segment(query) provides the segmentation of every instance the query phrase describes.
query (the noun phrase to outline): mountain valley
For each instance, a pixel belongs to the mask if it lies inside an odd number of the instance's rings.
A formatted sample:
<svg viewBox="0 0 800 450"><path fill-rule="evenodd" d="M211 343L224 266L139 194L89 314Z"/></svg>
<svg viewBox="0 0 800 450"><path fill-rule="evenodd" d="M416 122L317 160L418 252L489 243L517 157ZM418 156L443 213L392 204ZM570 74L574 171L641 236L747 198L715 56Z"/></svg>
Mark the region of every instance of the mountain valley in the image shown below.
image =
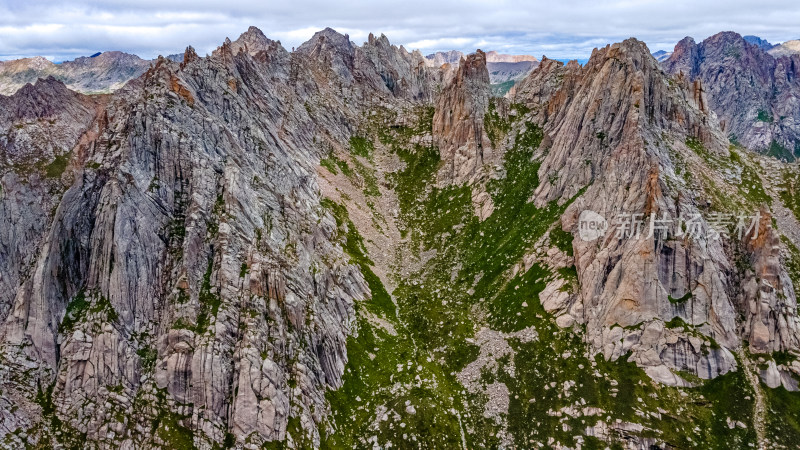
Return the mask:
<svg viewBox="0 0 800 450"><path fill-rule="evenodd" d="M595 49L586 64L490 52L439 52L426 57L373 34L361 45L327 27L292 52L252 27L203 58L190 46L183 55L148 61L114 51L57 65L40 58L1 63L0 125L0 447L6 448L627 448L795 448L800 439L800 320L795 286L800 286L800 109L800 56L726 31L698 43L688 37L656 59L644 43L634 38ZM609 228L586 228L590 218Z"/></svg>

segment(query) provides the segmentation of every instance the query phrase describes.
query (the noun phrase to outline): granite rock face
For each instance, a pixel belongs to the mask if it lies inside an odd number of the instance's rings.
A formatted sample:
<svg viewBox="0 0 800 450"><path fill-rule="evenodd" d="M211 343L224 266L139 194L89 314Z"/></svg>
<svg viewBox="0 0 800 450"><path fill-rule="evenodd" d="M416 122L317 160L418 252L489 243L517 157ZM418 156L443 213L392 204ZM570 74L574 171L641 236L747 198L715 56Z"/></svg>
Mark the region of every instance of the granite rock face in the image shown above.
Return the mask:
<svg viewBox="0 0 800 450"><path fill-rule="evenodd" d="M781 198L758 179L765 171L760 156L730 145L725 110L717 111L711 82L692 74L706 49L684 41L671 59L676 75L668 76L643 43L634 39L595 50L585 66L544 59L506 98L492 97L486 54L479 50L452 66L434 67L422 56L373 35L360 47L332 29L322 30L292 53L254 27L203 58L189 46L181 58L163 58L112 95L85 96L50 77L0 99L0 438L8 447L89 445L105 448L254 448L279 443L293 449L336 445L335 434L367 429L347 447L442 442L456 447L545 445L572 449L589 437L634 448L691 444L662 418L718 400L690 390L710 379L757 373L767 386L797 390L800 331L790 245L771 219ZM729 210L758 212L757 221L740 237L710 234L713 215ZM736 421L717 408L720 423L757 430L740 438L763 447L764 399ZM586 211L609 222L630 213L642 221L636 236L611 229L585 239ZM647 229L653 216L687 221L697 214L698 235ZM496 246L477 261L447 259L450 255L474 255L488 243ZM542 407L539 428L519 412ZM455 348L439 348L422 337L450 338ZM488 327L526 320L531 324L504 331ZM647 403L662 393L669 400L656 408ZM620 366L622 387L607 368ZM757 382L738 392L761 393ZM366 306L382 300L381 314ZM437 209L422 209L430 195Z"/></svg>
<svg viewBox="0 0 800 450"><path fill-rule="evenodd" d="M318 441L317 424L325 417L325 390L339 388L346 360L345 343L354 319L354 303L371 295L359 270L349 263L337 242L338 228L330 212L321 207L315 169L327 142L347 142L367 102L430 97L422 58L391 46L383 37L363 49L351 46L347 38L327 29L293 55L253 27L235 42L227 41L209 58L199 58L189 47L181 64L162 58L142 76L109 98L94 99L74 93L53 78L23 88L12 97L2 98L4 175L1 201L3 294L0 312L3 362L3 400L18 405L12 417L3 414L6 432L34 427L43 413L60 417L62 429L48 429L27 439L43 444L69 435L121 448L167 445L170 436L192 428L195 444L204 447L230 439L257 443L284 439L290 417ZM53 412L33 400L45 390ZM51 165L65 165L56 178Z"/></svg>
<svg viewBox="0 0 800 450"><path fill-rule="evenodd" d="M468 182L479 175L479 170L487 161L492 159L492 146L485 133L483 118L489 106L489 81L485 55L481 50L460 61L455 77L437 98L433 122L433 137L439 149L444 166L441 172L443 178L457 184Z"/></svg>
<svg viewBox="0 0 800 450"><path fill-rule="evenodd" d="M728 143L709 108L701 84L680 78L670 83L639 41L627 41L596 51L584 68L546 61L519 87L514 101L524 103L542 125L551 143L539 169L539 177L553 182L540 184L532 199L543 206L550 202L563 202L578 196L561 218L563 228L577 235L583 211L592 211L612 222L622 214L640 214L643 232L640 239L627 238L612 229L595 241L574 239L574 254L581 289L573 296L565 295L558 285L543 292L543 305L565 324L586 324L587 340L608 359L627 354L657 380L670 385L685 383L666 369L685 370L707 379L736 369L734 355L744 338L753 352L798 351L800 326L794 290L784 282L787 276L778 259L779 241L769 222L769 212L764 210L757 240L743 239L754 270L739 273L728 243L721 239L691 239L646 232L653 217L683 218L707 212L703 189L676 176L681 161L698 160L689 144L696 143L708 154L728 157ZM689 327L663 326L678 320ZM739 317L747 318L741 331ZM689 332L690 328L699 331L700 337Z"/></svg>
<svg viewBox="0 0 800 450"><path fill-rule="evenodd" d="M748 148L767 152L776 157L793 160L800 141L800 82L797 77L800 64L797 54L769 51L748 42L739 35L732 32L724 32L715 35L698 44L693 39L688 37L679 42L670 58L662 63L664 70L673 75L682 74L691 81L700 80L709 98L709 107L719 115L722 130Z"/></svg>

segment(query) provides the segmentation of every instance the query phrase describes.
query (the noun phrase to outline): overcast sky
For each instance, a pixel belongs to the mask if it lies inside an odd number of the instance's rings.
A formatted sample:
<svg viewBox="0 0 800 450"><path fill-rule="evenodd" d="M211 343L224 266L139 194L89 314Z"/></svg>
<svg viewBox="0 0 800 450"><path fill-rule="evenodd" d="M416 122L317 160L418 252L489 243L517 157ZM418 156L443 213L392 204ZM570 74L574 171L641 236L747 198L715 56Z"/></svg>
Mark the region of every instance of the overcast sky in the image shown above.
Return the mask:
<svg viewBox="0 0 800 450"><path fill-rule="evenodd" d="M634 36L646 42L651 50L670 50L678 40L689 34L699 41L717 32L730 30L760 36L774 42L800 38L800 3L796 0L736 0L703 2L678 0L620 0L604 3L592 0L476 1L399 0L383 3L376 1L266 0L113 0L104 2L75 0L50 1L0 0L0 60L40 55L58 61L109 50L122 50L147 58L182 52L188 44L194 46L200 54L209 53L227 37L234 39L251 25L257 26L270 38L280 40L288 50L310 38L314 32L328 26L348 35L360 45L370 32L387 34L391 42L425 52L454 49L470 52L477 48L555 58L587 58L593 48Z"/></svg>

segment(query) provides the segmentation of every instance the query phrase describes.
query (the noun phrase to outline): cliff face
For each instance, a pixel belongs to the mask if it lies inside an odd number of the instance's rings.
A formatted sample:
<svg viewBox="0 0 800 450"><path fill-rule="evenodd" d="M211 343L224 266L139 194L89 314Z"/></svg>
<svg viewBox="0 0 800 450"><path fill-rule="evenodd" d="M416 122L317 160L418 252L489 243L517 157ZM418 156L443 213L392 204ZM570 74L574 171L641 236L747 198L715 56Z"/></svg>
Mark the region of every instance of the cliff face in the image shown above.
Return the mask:
<svg viewBox="0 0 800 450"><path fill-rule="evenodd" d="M690 80L700 80L708 95L710 108L719 115L723 131L748 148L763 151L780 158L793 160L800 141L800 130L798 126L798 106L800 102L800 85L798 79L798 69L800 62L796 55L769 53L763 48L749 43L736 33L724 32L713 36L698 44L691 38L686 38L677 44L673 55L662 63L665 71L674 75L681 73Z"/></svg>
<svg viewBox="0 0 800 450"><path fill-rule="evenodd" d="M582 213L588 209L610 220L624 214L640 214L646 227L652 215L673 220L724 209L726 205L706 203L706 199L741 182L734 176L700 181L680 176L682 161L691 161L695 171L713 172L717 159L730 159L727 141L707 107L701 86L682 79L668 81L640 42L628 41L596 51L585 67L544 66L552 75L534 74L520 87L515 101L526 102L552 141L539 170L539 178L553 181L541 184L533 195L534 201L543 206L552 201L563 202L583 192L562 215L563 228L576 233ZM543 303L564 325L585 324L588 342L611 359L630 351L631 357L656 379L666 383L684 383L669 370L688 370L706 379L736 369L733 354L744 338L754 352L767 352L798 349L798 322L793 290L773 281L770 289L759 293L756 287L759 269L738 275L729 244L720 240L678 238L657 233L642 239L622 239L612 230L597 241L574 240L575 261L581 288L572 298L559 290L559 281L547 290ZM774 229L763 227L764 250L750 249L756 262L779 247ZM663 325L677 318L690 327L676 331ZM768 271L776 281L787 276L784 270L772 265ZM723 347L700 343L694 329ZM741 199L741 205L758 212L759 203ZM549 84L555 76L563 80L557 88ZM763 314L762 305L773 312L773 316ZM787 308L778 305L788 300Z"/></svg>
<svg viewBox="0 0 800 450"><path fill-rule="evenodd" d="M362 47L328 28L291 53L254 27L202 59L189 47L180 62L164 58L114 95L84 96L54 79L41 80L0 101L0 437L7 446L45 446L249 448L279 444L292 448L413 447L575 447L590 442L641 448L792 445L798 433L780 403L798 388L800 334L794 283L798 280L793 175L796 169L731 146L713 108L706 81L692 76L700 50L686 42L671 59L684 75L667 76L642 42L632 39L596 50L584 67L545 59L506 99L492 98L486 56L481 50L460 60L457 68L428 68L423 57L372 35ZM616 229L586 237L585 219L605 218L609 226L626 213L642 219L640 236L618 235ZM717 239L715 217L758 212L758 221L739 238L730 228ZM673 229L648 231L651 216L675 221Z"/></svg>
<svg viewBox="0 0 800 450"><path fill-rule="evenodd" d="M344 345L354 319L354 302L370 296L363 278L334 242L339 231L332 215L322 208L314 173L326 140L346 142L365 99L339 93L334 84L349 85L362 74L341 35L331 44L344 46L341 54L329 51L333 73L308 62L303 50L293 56L252 28L240 40L226 43L209 58L199 59L190 48L181 64L164 59L104 104L72 92L51 78L5 99L3 153L7 163L2 189L3 251L2 349L5 401L20 404L14 415L4 415L6 430L29 429L43 413L60 417L63 429L46 429L37 440L85 437L93 442L136 447L167 444L169 434L193 429L200 442L223 442L227 433L257 441L284 440L290 414L319 439L315 424L324 417L326 389L339 387L346 357ZM403 61L412 57L388 46L371 63L387 55ZM54 411L32 402L43 389ZM400 75L396 82L407 91L417 82ZM392 95L382 82L369 98ZM311 81L296 90L292 76ZM304 107L303 96L315 99L314 106ZM66 166L57 177L52 173L55 164ZM21 160L25 160L27 179L21 179ZM160 420L161 428L150 429L151 420Z"/></svg>
<svg viewBox="0 0 800 450"><path fill-rule="evenodd" d="M76 143L90 139L97 131L96 122L101 116L103 100L89 98L71 91L59 82L50 78L27 86L11 97L0 97L0 126L3 130L0 146L3 152L2 199L2 224L3 245L0 251L0 281L4 288L0 298L0 317L7 317L12 307L19 288L31 275L31 269L36 263L36 254L48 232L49 222L65 187L72 181L74 169L73 158L86 157L73 151Z"/></svg>
<svg viewBox="0 0 800 450"><path fill-rule="evenodd" d="M458 184L474 180L483 164L492 158L492 148L488 138L485 134L483 119L489 104L489 80L485 54L479 50L460 61L455 76L437 99L433 122L433 136L446 166L442 173L444 178Z"/></svg>

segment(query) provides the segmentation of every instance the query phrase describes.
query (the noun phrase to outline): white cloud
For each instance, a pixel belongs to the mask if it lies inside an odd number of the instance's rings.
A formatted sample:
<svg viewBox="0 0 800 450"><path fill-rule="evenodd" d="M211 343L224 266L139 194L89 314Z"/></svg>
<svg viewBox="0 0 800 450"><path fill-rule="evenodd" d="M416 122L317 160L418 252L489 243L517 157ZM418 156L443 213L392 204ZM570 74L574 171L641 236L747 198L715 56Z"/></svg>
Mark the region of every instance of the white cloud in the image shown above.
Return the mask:
<svg viewBox="0 0 800 450"><path fill-rule="evenodd" d="M774 42L800 37L800 5L794 0L740 0L699 2L684 0L620 0L603 3L589 0L567 1L538 0L530 1L427 0L330 2L318 0L294 0L289 2L245 0L112 0L101 3L89 0L36 1L0 0L0 60L25 55L51 55L58 60L108 50L128 51L148 58L180 51L192 44L200 53L213 51L227 36L234 39L250 25L258 26L269 37L280 40L286 48L297 47L319 29L329 26L349 35L357 43L364 41L370 32L387 35L393 43L427 51L455 49L469 52L478 47L516 53L546 54L553 58L588 57L593 48L634 36L647 42L652 50L669 49L687 34L701 40L719 31L732 30L744 34L755 34Z"/></svg>

